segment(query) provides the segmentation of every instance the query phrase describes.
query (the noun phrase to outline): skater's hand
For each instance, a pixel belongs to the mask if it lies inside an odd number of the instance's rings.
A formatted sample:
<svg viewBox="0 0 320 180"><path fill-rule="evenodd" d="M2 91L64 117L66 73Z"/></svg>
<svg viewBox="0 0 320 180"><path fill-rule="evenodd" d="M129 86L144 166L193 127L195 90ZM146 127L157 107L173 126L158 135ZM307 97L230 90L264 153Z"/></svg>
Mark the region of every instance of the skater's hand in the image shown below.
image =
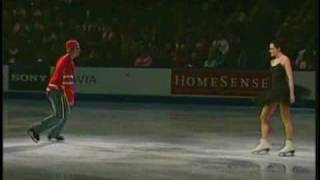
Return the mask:
<svg viewBox="0 0 320 180"><path fill-rule="evenodd" d="M48 88L46 88L46 96L48 96L50 91L50 89Z"/></svg>
<svg viewBox="0 0 320 180"><path fill-rule="evenodd" d="M295 96L294 95L290 95L290 102L292 105L295 101Z"/></svg>

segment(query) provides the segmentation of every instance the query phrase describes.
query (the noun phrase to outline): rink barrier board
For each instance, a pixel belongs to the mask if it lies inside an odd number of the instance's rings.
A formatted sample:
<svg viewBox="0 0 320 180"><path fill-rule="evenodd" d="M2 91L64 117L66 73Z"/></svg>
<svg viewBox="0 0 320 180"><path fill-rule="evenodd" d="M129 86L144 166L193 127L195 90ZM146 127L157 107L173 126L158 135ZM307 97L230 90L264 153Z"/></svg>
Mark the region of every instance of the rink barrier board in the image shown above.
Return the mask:
<svg viewBox="0 0 320 180"><path fill-rule="evenodd" d="M258 106L254 103L252 98L241 98L219 97L201 97L179 96L142 96L120 95L112 95L90 94L84 94L78 93L76 96L76 106L83 103L88 102L123 102L146 103L154 103L177 104L204 104L208 105L237 106ZM17 99L26 99L43 100L47 99L45 93L39 92L23 92L4 92L4 98ZM294 103L291 107L315 108L316 104L314 100L301 100Z"/></svg>
<svg viewBox="0 0 320 180"><path fill-rule="evenodd" d="M8 91L8 66L4 65L2 67L3 72L2 70L2 76L3 74L2 78L3 92Z"/></svg>
<svg viewBox="0 0 320 180"><path fill-rule="evenodd" d="M98 100L125 101L166 102L170 103L189 102L210 104L213 103L231 103L233 104L238 102L246 104L252 104L252 97L232 97L211 95L183 94L171 94L171 80L172 76L171 69L156 69L134 68L101 68L77 67L76 90L80 100ZM39 84L44 85L43 78L35 79L36 75L46 74L42 71L40 72L34 71L35 75L32 83L38 83L37 89L32 88L26 89L22 91L18 88L10 89L8 80L10 68L7 66L3 66L3 86L6 97L18 97L23 98L23 96L27 97L36 98L38 97L43 98L44 90ZM311 97L301 102L297 102L297 104L306 104L309 106L314 106L315 86L315 72L309 71L298 71L294 73L296 83L311 89L312 93ZM54 67L52 67L46 71L52 71ZM30 73L30 68L26 71Z"/></svg>

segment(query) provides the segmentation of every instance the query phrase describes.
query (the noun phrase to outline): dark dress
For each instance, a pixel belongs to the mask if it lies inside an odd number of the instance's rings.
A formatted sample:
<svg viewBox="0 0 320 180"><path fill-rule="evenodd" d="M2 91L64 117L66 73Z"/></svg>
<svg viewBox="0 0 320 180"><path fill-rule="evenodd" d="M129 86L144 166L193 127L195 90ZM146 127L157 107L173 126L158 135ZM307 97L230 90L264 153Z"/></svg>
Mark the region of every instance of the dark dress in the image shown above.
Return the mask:
<svg viewBox="0 0 320 180"><path fill-rule="evenodd" d="M271 88L262 93L256 97L255 101L258 105L262 106L270 104L274 102L282 102L290 104L290 93L289 86L285 69L282 65L279 64L275 66L271 66L271 72L272 80L271 78L272 83ZM302 98L310 95L310 90L309 90L304 87L298 85L294 85L295 99L298 100Z"/></svg>

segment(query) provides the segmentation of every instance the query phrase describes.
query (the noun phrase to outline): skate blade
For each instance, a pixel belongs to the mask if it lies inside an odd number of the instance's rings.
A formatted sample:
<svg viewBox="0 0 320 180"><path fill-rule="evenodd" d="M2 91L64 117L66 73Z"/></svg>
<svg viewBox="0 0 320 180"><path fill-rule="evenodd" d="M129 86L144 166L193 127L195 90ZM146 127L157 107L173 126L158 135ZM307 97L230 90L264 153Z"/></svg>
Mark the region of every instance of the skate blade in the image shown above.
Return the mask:
<svg viewBox="0 0 320 180"><path fill-rule="evenodd" d="M255 151L252 151L252 154L259 155L265 155L269 154L270 149L268 147L267 149L263 149Z"/></svg>
<svg viewBox="0 0 320 180"><path fill-rule="evenodd" d="M295 156L295 151L289 151L287 152L280 152L278 155L281 157L291 157Z"/></svg>
<svg viewBox="0 0 320 180"><path fill-rule="evenodd" d="M64 143L65 140L60 140L52 139L48 139L49 142L56 143Z"/></svg>
<svg viewBox="0 0 320 180"><path fill-rule="evenodd" d="M34 137L31 131L27 131L27 133L30 137L32 140L33 141L36 143L38 143L38 140L34 138Z"/></svg>

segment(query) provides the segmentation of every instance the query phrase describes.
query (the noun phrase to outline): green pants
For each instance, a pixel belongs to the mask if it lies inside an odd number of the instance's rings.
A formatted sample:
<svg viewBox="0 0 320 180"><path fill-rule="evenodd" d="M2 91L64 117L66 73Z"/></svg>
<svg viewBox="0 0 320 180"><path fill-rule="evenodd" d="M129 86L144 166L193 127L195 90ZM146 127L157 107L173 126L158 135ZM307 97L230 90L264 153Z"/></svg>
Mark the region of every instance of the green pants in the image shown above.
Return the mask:
<svg viewBox="0 0 320 180"><path fill-rule="evenodd" d="M33 128L39 134L44 131L50 129L50 131L48 135L50 137L55 137L59 136L66 122L68 113L70 113L70 108L65 96L64 95L63 91L57 90L53 90L48 93L48 99L50 103L51 109L53 112L52 114L39 123L34 125Z"/></svg>

